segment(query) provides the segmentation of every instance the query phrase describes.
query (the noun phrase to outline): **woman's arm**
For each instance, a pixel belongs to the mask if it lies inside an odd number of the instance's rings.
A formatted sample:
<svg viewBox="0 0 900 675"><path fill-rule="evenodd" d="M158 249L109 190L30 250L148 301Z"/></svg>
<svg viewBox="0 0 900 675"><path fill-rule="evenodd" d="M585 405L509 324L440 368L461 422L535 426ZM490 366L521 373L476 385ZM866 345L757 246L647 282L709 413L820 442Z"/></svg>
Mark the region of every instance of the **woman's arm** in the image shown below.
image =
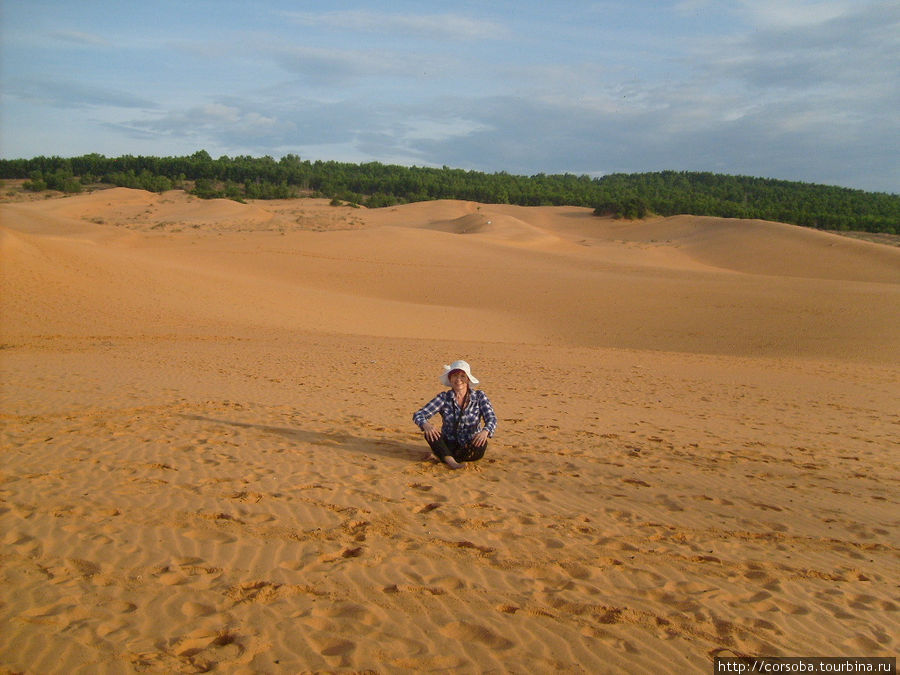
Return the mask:
<svg viewBox="0 0 900 675"><path fill-rule="evenodd" d="M485 428L488 432L489 437L493 437L498 421L497 417L487 396L482 390L476 390L480 393L479 400L479 405L480 411L485 423Z"/></svg>
<svg viewBox="0 0 900 675"><path fill-rule="evenodd" d="M423 407L414 413L413 418L414 423L420 428L424 430L424 426L431 417L440 412L444 401L444 393L442 392L435 397Z"/></svg>

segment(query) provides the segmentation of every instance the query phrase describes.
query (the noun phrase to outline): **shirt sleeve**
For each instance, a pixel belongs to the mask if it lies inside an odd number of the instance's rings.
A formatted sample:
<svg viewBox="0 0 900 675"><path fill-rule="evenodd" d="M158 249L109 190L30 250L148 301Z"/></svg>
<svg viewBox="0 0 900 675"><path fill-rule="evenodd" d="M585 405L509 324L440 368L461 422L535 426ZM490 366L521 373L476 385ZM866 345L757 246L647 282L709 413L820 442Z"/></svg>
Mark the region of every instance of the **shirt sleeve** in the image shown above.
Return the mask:
<svg viewBox="0 0 900 675"><path fill-rule="evenodd" d="M443 405L443 393L441 393L436 396L428 403L420 409L414 413L413 418L414 423L421 429L424 424L432 417L440 411Z"/></svg>
<svg viewBox="0 0 900 675"><path fill-rule="evenodd" d="M485 429L487 429L489 436L493 437L498 421L490 401L484 391L478 390L480 392L479 403L481 414L485 422Z"/></svg>

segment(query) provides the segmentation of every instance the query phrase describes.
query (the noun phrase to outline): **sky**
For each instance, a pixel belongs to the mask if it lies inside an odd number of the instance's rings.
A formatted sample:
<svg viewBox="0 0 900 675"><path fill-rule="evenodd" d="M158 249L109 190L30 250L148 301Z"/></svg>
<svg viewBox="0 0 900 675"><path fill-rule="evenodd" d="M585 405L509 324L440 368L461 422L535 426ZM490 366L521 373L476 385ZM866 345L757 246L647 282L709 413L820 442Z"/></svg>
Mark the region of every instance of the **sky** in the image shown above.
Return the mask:
<svg viewBox="0 0 900 675"><path fill-rule="evenodd" d="M462 168L486 172L603 174L669 170L703 171L786 179L900 194L900 1L868 0L472 0L418 0L305 2L301 0L0 0L0 158L82 154L182 156L204 149L214 157L243 155L280 157L291 152L305 159Z"/></svg>

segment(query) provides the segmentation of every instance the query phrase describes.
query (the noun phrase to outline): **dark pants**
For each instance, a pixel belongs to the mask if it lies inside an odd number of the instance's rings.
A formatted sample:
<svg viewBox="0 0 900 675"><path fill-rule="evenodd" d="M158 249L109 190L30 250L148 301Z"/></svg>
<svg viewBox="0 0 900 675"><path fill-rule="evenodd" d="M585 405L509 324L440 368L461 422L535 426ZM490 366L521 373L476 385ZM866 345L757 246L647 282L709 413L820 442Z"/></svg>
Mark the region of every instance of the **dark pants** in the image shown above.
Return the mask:
<svg viewBox="0 0 900 675"><path fill-rule="evenodd" d="M442 436L435 441L431 441L426 438L433 453L442 461L445 456L451 456L458 462L469 462L476 461L482 458L487 448L487 443L481 447L476 447L470 443L465 445L461 445Z"/></svg>

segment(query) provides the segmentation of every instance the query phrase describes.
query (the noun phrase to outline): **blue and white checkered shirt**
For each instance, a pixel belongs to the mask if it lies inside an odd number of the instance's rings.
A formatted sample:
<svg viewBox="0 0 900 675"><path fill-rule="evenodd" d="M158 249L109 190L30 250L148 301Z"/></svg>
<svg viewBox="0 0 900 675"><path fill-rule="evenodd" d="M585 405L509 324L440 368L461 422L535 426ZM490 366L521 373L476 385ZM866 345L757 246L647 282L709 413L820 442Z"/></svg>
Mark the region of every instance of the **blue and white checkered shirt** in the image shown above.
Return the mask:
<svg viewBox="0 0 900 675"><path fill-rule="evenodd" d="M470 389L468 400L464 410L457 403L453 390L448 390L440 393L413 415L413 420L420 428L434 415L440 413L442 418L441 436L462 445L468 444L481 429L480 420L484 419L484 427L492 438L497 425L497 418L487 395L479 389Z"/></svg>

